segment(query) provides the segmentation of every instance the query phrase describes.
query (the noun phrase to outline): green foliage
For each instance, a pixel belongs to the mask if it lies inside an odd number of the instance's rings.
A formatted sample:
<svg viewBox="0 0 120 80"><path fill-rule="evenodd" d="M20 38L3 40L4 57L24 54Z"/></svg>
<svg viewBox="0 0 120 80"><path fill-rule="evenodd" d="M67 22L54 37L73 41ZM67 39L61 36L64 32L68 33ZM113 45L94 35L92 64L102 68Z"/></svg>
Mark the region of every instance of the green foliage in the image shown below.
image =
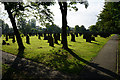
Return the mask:
<svg viewBox="0 0 120 80"><path fill-rule="evenodd" d="M98 27L97 29L96 25L91 25L89 28L90 31L93 32L98 32Z"/></svg>
<svg viewBox="0 0 120 80"><path fill-rule="evenodd" d="M60 29L57 25L53 24L51 25L48 23L46 23L46 28L49 33L60 33L61 31L61 27Z"/></svg>
<svg viewBox="0 0 120 80"><path fill-rule="evenodd" d="M117 32L117 34L120 30L120 23L119 25L120 19L119 21L120 13L119 15L120 9L120 2L105 2L105 4L104 9L98 17L98 22L96 24L97 28L98 26L99 31L110 32L112 33Z"/></svg>
<svg viewBox="0 0 120 80"><path fill-rule="evenodd" d="M80 28L77 24L74 29L75 33L82 33L86 31L86 27L85 29L84 25L80 25L82 26Z"/></svg>
<svg viewBox="0 0 120 80"><path fill-rule="evenodd" d="M31 19L31 24L30 24L32 28L36 28L36 20L35 19Z"/></svg>
<svg viewBox="0 0 120 80"><path fill-rule="evenodd" d="M0 27L2 28L2 32L3 34L7 34L9 31L9 27L7 23L6 22L6 25L4 21L0 19Z"/></svg>

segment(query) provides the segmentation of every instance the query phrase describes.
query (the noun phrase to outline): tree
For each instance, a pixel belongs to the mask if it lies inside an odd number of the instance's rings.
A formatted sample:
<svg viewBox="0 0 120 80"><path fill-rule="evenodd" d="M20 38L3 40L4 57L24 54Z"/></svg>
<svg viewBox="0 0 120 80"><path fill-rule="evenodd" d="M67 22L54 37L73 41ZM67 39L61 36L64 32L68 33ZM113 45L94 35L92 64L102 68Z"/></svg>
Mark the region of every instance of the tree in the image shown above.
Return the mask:
<svg viewBox="0 0 120 80"><path fill-rule="evenodd" d="M68 6L67 4L67 0L66 2L62 2L62 0L58 0L58 1L60 8L62 16L62 39L63 47L64 49L68 49L67 38L67 8L69 5L69 8L71 4L72 5L77 4L77 2L70 2ZM88 4L86 1L80 1L82 2L78 2L82 4L83 3L85 3L85 7L87 8ZM77 11L79 9L75 6L71 8L73 8L73 9Z"/></svg>
<svg viewBox="0 0 120 80"><path fill-rule="evenodd" d="M93 32L98 32L98 29L96 25L91 25L89 28L90 31Z"/></svg>
<svg viewBox="0 0 120 80"><path fill-rule="evenodd" d="M21 33L22 32L24 35L26 32L26 25L27 23L26 19L25 19L21 17L20 17L17 23L17 25Z"/></svg>
<svg viewBox="0 0 120 80"><path fill-rule="evenodd" d="M107 32L112 33L119 33L120 29L120 23L119 25L120 21L119 19L120 17L120 13L119 15L120 9L120 2L105 2L105 5L103 11L99 14L97 23L96 24L97 28L98 26L99 31Z"/></svg>
<svg viewBox="0 0 120 80"><path fill-rule="evenodd" d="M80 29L79 27L80 32L84 33L86 30L87 29L83 26L85 25L81 25Z"/></svg>
<svg viewBox="0 0 120 80"><path fill-rule="evenodd" d="M31 20L31 26L32 28L36 28L36 21L33 17Z"/></svg>
<svg viewBox="0 0 120 80"><path fill-rule="evenodd" d="M18 13L19 15L19 12L24 10L23 6L22 8L23 3L17 2L19 3L8 2L4 2L5 7L5 11L6 9L8 14L13 27L14 32L16 36L17 42L19 47L20 48L18 49L23 51L25 48L24 46L21 38L17 28L15 18Z"/></svg>
<svg viewBox="0 0 120 80"><path fill-rule="evenodd" d="M74 29L75 29L75 33L79 33L80 32L80 28L79 25L76 25Z"/></svg>
<svg viewBox="0 0 120 80"><path fill-rule="evenodd" d="M48 20L49 22L53 20L52 19L51 14L52 14L48 8L49 7L46 7L51 5L51 3L43 2L31 2L30 4L26 5L25 6L23 2L3 2L4 6L5 6L5 10L6 10L8 14L13 27L14 32L16 36L17 41L19 48L19 50L24 50L25 48L22 42L22 40L20 36L20 34L17 28L15 19L18 18L25 16L24 17L26 16L24 12L22 11L26 11L24 10L28 11L32 12L28 9L28 7L33 10L33 16L37 18L39 17L40 19L38 20L40 20L42 24L46 21ZM34 12L35 9L37 12Z"/></svg>
<svg viewBox="0 0 120 80"><path fill-rule="evenodd" d="M57 25L53 24L51 25L48 23L46 23L46 26L48 33L60 33L61 31L61 27L60 29Z"/></svg>
<svg viewBox="0 0 120 80"><path fill-rule="evenodd" d="M9 27L7 23L6 22L6 25L4 21L0 19L0 26L2 29L2 34L7 34L9 31Z"/></svg>

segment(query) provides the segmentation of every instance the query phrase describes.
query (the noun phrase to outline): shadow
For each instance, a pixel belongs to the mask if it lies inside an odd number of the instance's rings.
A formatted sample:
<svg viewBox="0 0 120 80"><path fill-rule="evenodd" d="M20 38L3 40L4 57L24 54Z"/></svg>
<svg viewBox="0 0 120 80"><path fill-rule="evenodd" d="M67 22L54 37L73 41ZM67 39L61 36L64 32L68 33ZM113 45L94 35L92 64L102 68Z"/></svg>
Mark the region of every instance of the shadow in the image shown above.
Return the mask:
<svg viewBox="0 0 120 80"><path fill-rule="evenodd" d="M101 45L100 44L92 42L90 42L97 45Z"/></svg>
<svg viewBox="0 0 120 80"><path fill-rule="evenodd" d="M19 50L18 54L15 59L13 63L12 64L8 70L7 68L7 72L3 74L5 75L2 76L2 80L9 80L7 79L12 80L13 78L13 76L12 76L16 70L15 70L18 66L19 63L24 56L23 57L24 51L25 50Z"/></svg>
<svg viewBox="0 0 120 80"><path fill-rule="evenodd" d="M96 39L95 42L98 42Z"/></svg>
<svg viewBox="0 0 120 80"><path fill-rule="evenodd" d="M69 45L67 46L71 46L73 45Z"/></svg>
<svg viewBox="0 0 120 80"><path fill-rule="evenodd" d="M70 49L67 49L67 50L72 56L86 64L91 67L96 69L97 70L98 70L114 78L115 79L120 79L120 76L117 74L109 70L99 66L97 64L93 63L87 61L82 58L81 58ZM89 74L88 72L87 75ZM110 78L109 80L111 80ZM89 69L88 68L88 70L89 70ZM98 73L97 72L97 74L98 74ZM93 75L93 77L94 77L94 76ZM88 78L87 77L87 79L88 79ZM98 79L97 78L97 80L98 80Z"/></svg>
<svg viewBox="0 0 120 80"><path fill-rule="evenodd" d="M82 43L80 42L75 42L78 43Z"/></svg>
<svg viewBox="0 0 120 80"><path fill-rule="evenodd" d="M6 60L8 58L5 58L6 63L5 61L4 63L7 64L11 65L10 66L4 74L3 73L2 80L15 80L13 79L18 80L56 80L60 79L58 80L63 80L64 76L64 75L60 73L61 72L55 70L51 67L47 67L47 65L44 65L47 63L33 62L33 60L30 60L23 58L24 51L19 51L17 56L15 57L16 56L11 56L12 60L13 58L15 59L11 61L11 59ZM63 62L65 61L67 66L67 62L65 60L66 60L66 56L65 55L61 55L57 54L59 55L56 54L55 58L54 58L49 62L51 62L55 63L52 61L56 60L55 62L61 62L59 63L60 65L62 61ZM10 58L9 54L7 52L5 57L8 56ZM59 65L56 63L54 64L51 65ZM41 58L43 57L38 57L38 59ZM64 69L67 69L64 67L63 65ZM56 57L57 56L59 57ZM37 57L36 58L37 60Z"/></svg>

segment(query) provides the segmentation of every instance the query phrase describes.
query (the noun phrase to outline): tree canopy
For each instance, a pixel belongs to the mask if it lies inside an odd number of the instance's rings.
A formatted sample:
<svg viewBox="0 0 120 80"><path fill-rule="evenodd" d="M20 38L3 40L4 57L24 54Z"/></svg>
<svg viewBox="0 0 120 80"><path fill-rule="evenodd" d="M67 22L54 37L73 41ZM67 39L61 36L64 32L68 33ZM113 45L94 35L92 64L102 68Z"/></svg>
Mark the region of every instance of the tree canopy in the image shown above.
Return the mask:
<svg viewBox="0 0 120 80"><path fill-rule="evenodd" d="M120 2L105 2L105 5L103 11L99 14L97 23L96 24L97 28L98 26L99 31L107 32L114 33L118 33L120 30L120 12L119 14L120 10Z"/></svg>

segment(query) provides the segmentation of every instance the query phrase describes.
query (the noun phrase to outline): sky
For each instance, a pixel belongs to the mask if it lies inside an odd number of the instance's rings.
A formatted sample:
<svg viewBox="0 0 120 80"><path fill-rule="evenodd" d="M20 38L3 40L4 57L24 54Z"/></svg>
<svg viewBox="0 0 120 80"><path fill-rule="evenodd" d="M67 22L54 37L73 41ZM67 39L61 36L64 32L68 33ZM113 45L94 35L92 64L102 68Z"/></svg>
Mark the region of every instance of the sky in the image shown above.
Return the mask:
<svg viewBox="0 0 120 80"><path fill-rule="evenodd" d="M70 11L68 10L67 18L68 26L73 27L75 27L75 25L79 25L79 26L83 25L88 29L89 26L94 25L95 25L97 21L97 17L103 9L104 4L104 0L88 0L89 5L87 9L85 8L84 4L77 4L76 6L78 7L78 11L73 11L75 10ZM48 7L50 8L54 15L54 23L60 27L62 26L62 17L61 12L59 8L59 6L60 5L56 4L53 6ZM10 27L12 26L7 14L4 15L4 17L2 12L7 12L3 10L5 9L4 8L1 4L0 7L0 18L4 19L5 23L8 23ZM37 23L35 24L40 26L38 21Z"/></svg>

